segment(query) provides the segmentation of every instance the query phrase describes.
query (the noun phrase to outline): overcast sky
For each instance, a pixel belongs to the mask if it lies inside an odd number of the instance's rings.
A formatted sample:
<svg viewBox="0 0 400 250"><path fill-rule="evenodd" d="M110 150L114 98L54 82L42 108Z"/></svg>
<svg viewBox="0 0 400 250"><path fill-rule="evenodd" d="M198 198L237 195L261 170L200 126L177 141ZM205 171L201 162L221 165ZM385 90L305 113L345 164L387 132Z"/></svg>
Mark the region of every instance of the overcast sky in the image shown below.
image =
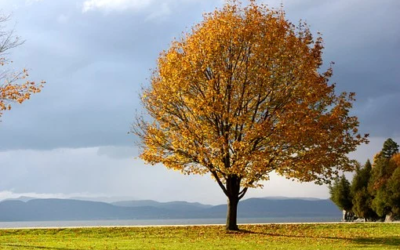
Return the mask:
<svg viewBox="0 0 400 250"><path fill-rule="evenodd" d="M5 15L12 14L12 18L7 24L8 29L12 29L27 42L7 55L13 61L12 68L16 70L29 69L30 80L47 82L43 92L34 96L22 105L14 105L12 110L3 114L0 126L0 199L22 195L49 197L103 196L142 199L153 199L161 201L180 200L195 201L213 204L224 203L226 199L216 183L208 176L185 176L160 166L147 166L137 157L133 136L127 134L134 119L135 113L141 109L138 96L142 86L146 86L151 69L155 67L157 57L162 50L167 49L172 39L202 20L202 13L211 11L223 5L223 1L216 0L32 0L0 0L0 8ZM325 40L324 60L327 65L334 60L334 78L338 91L355 91L357 100L352 113L359 116L361 132L370 134L371 143L360 147L352 156L363 163L381 149L383 141L390 137L400 144L400 0L283 0L288 20L296 24L301 19L307 21L313 32L321 31ZM273 176L263 189L251 190L246 197L280 196L311 197L328 198L327 186L317 186L311 183L301 184ZM281 0L263 1L273 7L279 7Z"/></svg>

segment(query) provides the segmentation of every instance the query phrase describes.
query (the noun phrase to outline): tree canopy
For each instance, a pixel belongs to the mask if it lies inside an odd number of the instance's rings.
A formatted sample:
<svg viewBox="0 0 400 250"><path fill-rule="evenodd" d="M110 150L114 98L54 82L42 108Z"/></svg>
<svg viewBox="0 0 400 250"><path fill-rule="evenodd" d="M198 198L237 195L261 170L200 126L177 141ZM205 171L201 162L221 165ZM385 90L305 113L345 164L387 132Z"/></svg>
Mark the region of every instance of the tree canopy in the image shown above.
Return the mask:
<svg viewBox="0 0 400 250"><path fill-rule="evenodd" d="M296 26L286 20L284 11L271 9L254 1L244 8L235 0L226 2L223 8L204 15L204 20L195 26L180 39L173 41L169 49L161 53L156 67L151 77L150 86L142 92L142 102L150 117L139 117L133 131L141 140L142 152L140 157L150 164L161 163L168 168L178 170L186 174L211 174L228 198L228 208L227 229L237 229L236 220L237 203L245 194L249 188L262 186L261 181L267 181L271 172L302 181L314 181L318 183L327 183L342 170L354 170L355 162L346 157L348 153L355 150L358 145L367 141L366 136L358 134L358 118L348 115L354 100L354 93L335 94L335 84L329 84L332 68L319 72L322 62L323 39L319 36L314 38L306 23Z"/></svg>

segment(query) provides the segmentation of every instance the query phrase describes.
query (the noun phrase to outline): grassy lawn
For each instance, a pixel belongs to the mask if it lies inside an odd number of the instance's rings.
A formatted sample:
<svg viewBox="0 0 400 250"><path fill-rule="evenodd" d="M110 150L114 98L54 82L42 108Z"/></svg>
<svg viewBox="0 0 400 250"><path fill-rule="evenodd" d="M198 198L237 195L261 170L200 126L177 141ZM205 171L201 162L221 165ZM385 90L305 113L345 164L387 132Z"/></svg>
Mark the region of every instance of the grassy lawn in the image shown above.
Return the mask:
<svg viewBox="0 0 400 250"><path fill-rule="evenodd" d="M30 229L0 230L0 249L50 249L63 250L72 249L76 250L99 249L216 249L319 249L339 249L343 250L352 249L400 249L400 223L387 224L383 223L364 223L354 224L340 223L336 224L280 224L258 225L241 225L242 232L226 232L222 226L195 226L173 227L129 227L107 228L77 228L55 229Z"/></svg>

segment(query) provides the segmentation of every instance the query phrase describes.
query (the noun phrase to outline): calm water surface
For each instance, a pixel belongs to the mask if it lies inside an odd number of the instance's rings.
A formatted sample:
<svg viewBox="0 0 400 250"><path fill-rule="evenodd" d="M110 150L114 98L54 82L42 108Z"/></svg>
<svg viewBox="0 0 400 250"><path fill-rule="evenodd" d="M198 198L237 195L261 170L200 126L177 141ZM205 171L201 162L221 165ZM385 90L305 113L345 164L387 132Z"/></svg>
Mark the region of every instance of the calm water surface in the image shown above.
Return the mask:
<svg viewBox="0 0 400 250"><path fill-rule="evenodd" d="M224 224L226 219L224 218L214 218L210 219L175 219L153 220L104 220L82 221L30 221L8 222L0 222L0 228L29 228L33 227L37 228L46 227L85 227L108 226L140 226L163 225L191 225L214 224ZM341 218L339 217L309 217L305 218L297 217L289 217L279 218L276 217L272 218L248 218L238 219L238 223L242 224L255 223L279 223L302 222L340 222Z"/></svg>

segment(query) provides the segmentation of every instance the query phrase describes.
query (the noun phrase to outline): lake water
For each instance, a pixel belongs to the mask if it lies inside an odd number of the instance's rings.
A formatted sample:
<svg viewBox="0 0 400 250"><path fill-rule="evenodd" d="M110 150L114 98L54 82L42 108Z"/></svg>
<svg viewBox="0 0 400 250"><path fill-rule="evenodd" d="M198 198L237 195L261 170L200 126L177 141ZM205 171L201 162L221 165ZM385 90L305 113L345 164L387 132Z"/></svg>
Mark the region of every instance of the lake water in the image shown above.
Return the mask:
<svg viewBox="0 0 400 250"><path fill-rule="evenodd" d="M140 226L163 225L191 225L214 224L225 224L226 218L213 218L211 219L175 219L153 220L104 220L82 221L30 221L8 222L0 222L0 228L20 228L61 227L86 227L109 226ZM340 222L341 218L339 217L276 217L272 218L238 218L238 224L275 223L305 222Z"/></svg>

